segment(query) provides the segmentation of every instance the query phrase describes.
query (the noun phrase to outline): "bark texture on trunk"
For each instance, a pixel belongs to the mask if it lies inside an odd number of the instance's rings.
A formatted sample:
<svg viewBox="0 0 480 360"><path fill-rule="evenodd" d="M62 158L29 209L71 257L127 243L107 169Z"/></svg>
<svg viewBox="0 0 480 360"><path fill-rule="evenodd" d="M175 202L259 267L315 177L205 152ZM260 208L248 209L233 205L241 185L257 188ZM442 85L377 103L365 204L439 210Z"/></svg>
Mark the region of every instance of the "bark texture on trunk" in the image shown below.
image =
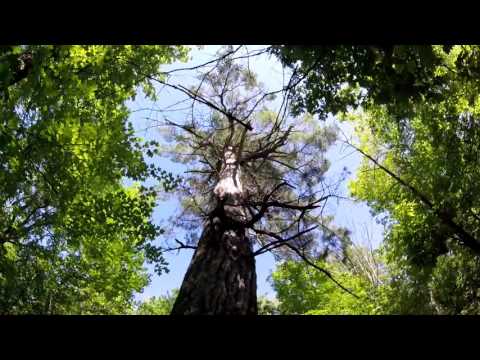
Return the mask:
<svg viewBox="0 0 480 360"><path fill-rule="evenodd" d="M236 229L228 228L219 217L214 217L206 226L184 279L176 302L172 311L172 315L204 314L208 315L221 314L244 315L257 313L255 260L250 242L245 236L245 230L240 228Z"/></svg>
<svg viewBox="0 0 480 360"><path fill-rule="evenodd" d="M171 315L213 315L217 314L234 315L257 315L256 280L255 261L252 244L241 223L246 214L240 204L243 191L240 183L239 170L236 166L235 157L233 151L226 151L225 156L225 161L220 180L214 191L217 199L217 206L208 219L184 279L172 311Z"/></svg>

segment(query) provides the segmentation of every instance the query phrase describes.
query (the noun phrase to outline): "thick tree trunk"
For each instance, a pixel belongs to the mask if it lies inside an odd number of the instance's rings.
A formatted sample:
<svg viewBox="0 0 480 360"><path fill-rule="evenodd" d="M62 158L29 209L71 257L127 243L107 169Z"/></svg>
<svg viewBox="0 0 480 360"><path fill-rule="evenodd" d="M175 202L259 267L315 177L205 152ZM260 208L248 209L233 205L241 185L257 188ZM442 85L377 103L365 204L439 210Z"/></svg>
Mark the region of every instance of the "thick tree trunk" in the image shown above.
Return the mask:
<svg viewBox="0 0 480 360"><path fill-rule="evenodd" d="M175 304L172 311L172 315L203 314L235 314L244 315L257 313L255 260L250 242L245 236L245 230L240 228L236 229L226 226L220 217L214 217L206 226L185 277Z"/></svg>
<svg viewBox="0 0 480 360"><path fill-rule="evenodd" d="M226 159L220 180L214 191L218 201L217 206L208 219L198 245L184 279L172 311L171 315L205 314L252 315L257 314L256 283L255 261L251 240L246 236L246 232L242 224L245 214L240 202L243 195L238 173L233 152L229 151L224 155Z"/></svg>

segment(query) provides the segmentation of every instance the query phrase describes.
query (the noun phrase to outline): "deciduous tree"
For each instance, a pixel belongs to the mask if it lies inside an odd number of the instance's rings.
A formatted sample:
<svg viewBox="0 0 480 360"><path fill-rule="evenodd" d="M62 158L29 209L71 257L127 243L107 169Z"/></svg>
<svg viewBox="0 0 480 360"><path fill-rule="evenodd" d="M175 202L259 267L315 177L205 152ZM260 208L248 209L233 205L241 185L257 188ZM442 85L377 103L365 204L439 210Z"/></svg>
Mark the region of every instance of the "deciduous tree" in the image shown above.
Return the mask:
<svg viewBox="0 0 480 360"><path fill-rule="evenodd" d="M148 280L143 265L145 258L155 262L159 272L165 268L165 260L151 242L160 232L150 219L158 189L140 185L148 176L158 179L169 189L174 183L154 165L147 165L144 153L152 145L135 136L132 125L128 122L129 110L124 102L134 97L140 87L149 96L154 96L152 82L142 74L160 75L160 65L185 58L186 48L178 46L2 46L0 53L0 313L116 313L124 311L131 304L133 292L142 290ZM126 186L124 180L135 181L138 185ZM141 65L139 69L132 67L131 61Z"/></svg>

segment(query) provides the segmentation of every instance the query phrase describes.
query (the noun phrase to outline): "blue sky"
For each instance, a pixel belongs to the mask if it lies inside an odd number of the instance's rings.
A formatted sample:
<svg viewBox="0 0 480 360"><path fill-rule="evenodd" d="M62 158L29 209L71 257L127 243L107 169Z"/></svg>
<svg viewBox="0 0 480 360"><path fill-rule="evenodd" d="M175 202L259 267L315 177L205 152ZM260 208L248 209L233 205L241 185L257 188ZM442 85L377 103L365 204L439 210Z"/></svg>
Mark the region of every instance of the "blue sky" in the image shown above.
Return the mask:
<svg viewBox="0 0 480 360"><path fill-rule="evenodd" d="M364 244L368 239L375 248L382 240L383 226L376 223L370 214L369 209L365 204L343 200L337 203L333 202L329 203L328 212L335 216L335 225L346 227L352 231L352 239L355 243ZM152 125L147 118L155 118L156 112L151 109L164 108L185 98L174 90L163 88L161 92L158 101L154 103L146 99L140 94L129 104L132 114L130 119L137 131L137 135L147 139L159 139L160 135L157 128L148 128ZM178 253L174 252L167 253L165 257L169 263L170 273L159 276L155 275L152 267L148 266L152 281L143 293L137 295L137 299L143 299L164 294L180 286L192 256L193 250L183 250ZM260 81L270 90L282 88L282 68L275 58L263 55L250 60L250 67L257 74ZM327 153L327 157L332 164L326 176L336 178L345 166L351 171L350 180L353 176L361 160L361 155L339 144L334 144ZM274 292L268 281L268 277L276 265L271 254L267 253L256 257L258 295L274 296ZM176 63L166 66L162 70L169 70L182 67L198 65L212 59L220 46L206 46L201 49L193 47L190 55L192 59L189 63ZM160 199L153 214L154 223L161 224L169 218L178 207L178 202L174 198ZM171 171L175 174L181 174L187 169L164 158L156 157L153 162L166 170ZM173 79L175 82L190 83L194 80L192 71L177 73ZM182 112L173 112L168 114L172 120L181 119ZM348 124L339 124L345 133L351 134L352 130ZM346 182L341 185L342 195L347 195ZM249 51L262 48L265 46L248 46ZM326 122L336 122L335 118L329 118ZM179 231L178 238L182 238L183 234Z"/></svg>

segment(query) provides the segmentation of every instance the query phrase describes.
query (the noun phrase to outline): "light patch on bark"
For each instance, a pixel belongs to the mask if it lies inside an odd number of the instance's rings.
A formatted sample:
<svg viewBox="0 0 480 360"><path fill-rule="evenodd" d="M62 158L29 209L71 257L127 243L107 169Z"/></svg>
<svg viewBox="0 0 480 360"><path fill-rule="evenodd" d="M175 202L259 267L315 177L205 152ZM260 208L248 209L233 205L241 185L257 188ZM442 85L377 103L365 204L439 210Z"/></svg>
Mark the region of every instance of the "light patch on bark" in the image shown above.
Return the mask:
<svg viewBox="0 0 480 360"><path fill-rule="evenodd" d="M240 181L240 169L238 166L236 156L234 152L232 147L228 147L224 155L224 165L222 170L220 174L220 179L214 189L214 193L219 199L224 199L226 195L233 195L234 197L243 194L243 189L242 185Z"/></svg>
<svg viewBox="0 0 480 360"><path fill-rule="evenodd" d="M240 277L240 275L237 275L238 285L239 288L242 289L246 288L245 282L243 278Z"/></svg>

